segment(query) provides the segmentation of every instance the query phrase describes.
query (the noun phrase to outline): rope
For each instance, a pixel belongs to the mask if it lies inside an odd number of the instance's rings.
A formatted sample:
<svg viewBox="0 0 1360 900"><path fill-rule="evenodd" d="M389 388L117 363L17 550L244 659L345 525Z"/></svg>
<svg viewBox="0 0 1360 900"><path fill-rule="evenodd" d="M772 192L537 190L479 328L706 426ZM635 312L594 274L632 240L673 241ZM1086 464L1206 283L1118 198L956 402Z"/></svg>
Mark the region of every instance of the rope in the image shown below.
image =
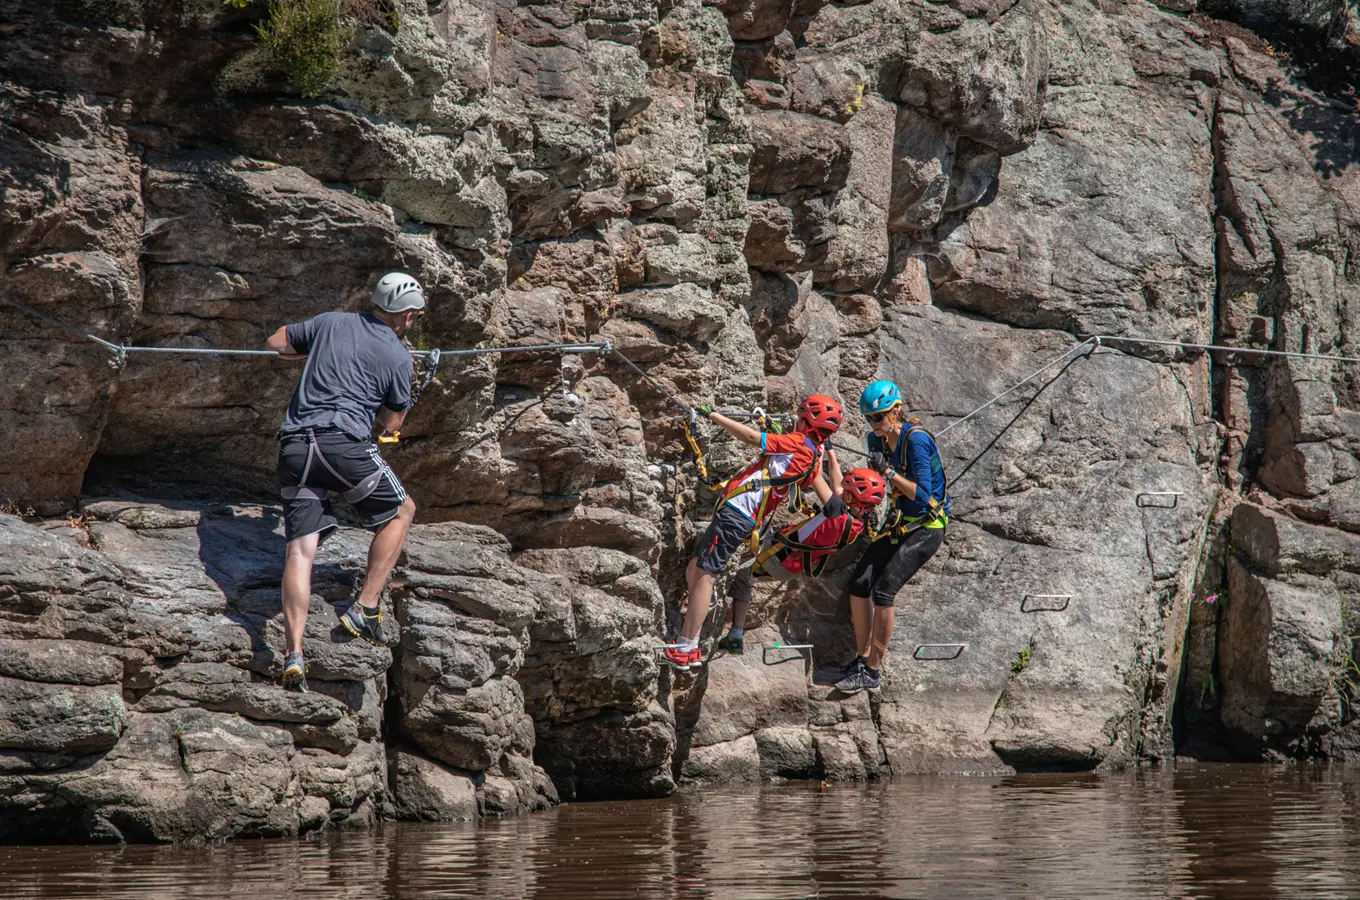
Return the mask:
<svg viewBox="0 0 1360 900"><path fill-rule="evenodd" d="M115 352L121 352L124 348L120 345L115 344L72 326L61 320L41 312L18 301L5 297L0 297L5 302L27 313L56 325L70 332L93 341Z"/></svg>
<svg viewBox="0 0 1360 900"><path fill-rule="evenodd" d="M746 421L759 420L763 418L785 421L793 420L796 416L792 413L768 413L758 410L736 410L716 409L712 412L737 421ZM668 417L673 420L679 420L689 418L681 415Z"/></svg>
<svg viewBox="0 0 1360 900"><path fill-rule="evenodd" d="M276 351L253 349L169 347L137 346L114 343L87 332L11 298L0 297L5 302L27 313L56 325L71 333L84 337L108 349L121 361L128 353L154 353L184 355L242 356L279 357ZM436 367L440 358L476 356L501 353L544 352L581 353L600 352L608 353L614 349L610 341L582 343L559 343L445 350L410 350L412 357L432 359Z"/></svg>
<svg viewBox="0 0 1360 900"><path fill-rule="evenodd" d="M574 343L558 343L449 350L411 351L412 356L419 358L438 353L442 358L474 356L498 353L547 352L559 352L571 354L581 354L595 352L614 352L613 344L607 340L602 342Z"/></svg>
<svg viewBox="0 0 1360 900"><path fill-rule="evenodd" d="M615 355L638 374L650 385L661 394L675 406L682 410L684 418L688 418L693 405L684 402L676 395L667 389L613 346L609 345L607 350Z"/></svg>
<svg viewBox="0 0 1360 900"><path fill-rule="evenodd" d="M1052 359L1039 369L1032 373L956 421L937 432L936 436L942 435L967 421L1043 373L1049 369L1090 345L1099 346L1101 337L1094 337L1074 346L1059 356Z"/></svg>
<svg viewBox="0 0 1360 900"><path fill-rule="evenodd" d="M1090 339L1098 343L1107 342L1120 342L1134 344L1174 347L1207 351L1218 351L1254 355L1309 359L1348 363L1360 363L1360 357L1351 357L1334 355L1235 347L1224 345L1203 344L1143 338L1120 337L1101 335Z"/></svg>

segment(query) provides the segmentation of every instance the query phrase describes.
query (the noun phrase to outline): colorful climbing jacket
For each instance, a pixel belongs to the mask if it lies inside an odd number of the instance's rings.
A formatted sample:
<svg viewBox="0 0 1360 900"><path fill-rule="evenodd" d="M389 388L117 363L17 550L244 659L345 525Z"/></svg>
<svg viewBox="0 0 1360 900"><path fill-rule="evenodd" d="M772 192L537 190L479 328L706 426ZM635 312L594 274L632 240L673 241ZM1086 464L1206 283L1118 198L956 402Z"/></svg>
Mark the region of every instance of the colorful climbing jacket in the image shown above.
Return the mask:
<svg viewBox="0 0 1360 900"><path fill-rule="evenodd" d="M811 481L821 469L823 449L807 433L777 434L762 432L760 457L719 487L721 498L719 506L729 505L747 516L757 526L763 526L790 493Z"/></svg>

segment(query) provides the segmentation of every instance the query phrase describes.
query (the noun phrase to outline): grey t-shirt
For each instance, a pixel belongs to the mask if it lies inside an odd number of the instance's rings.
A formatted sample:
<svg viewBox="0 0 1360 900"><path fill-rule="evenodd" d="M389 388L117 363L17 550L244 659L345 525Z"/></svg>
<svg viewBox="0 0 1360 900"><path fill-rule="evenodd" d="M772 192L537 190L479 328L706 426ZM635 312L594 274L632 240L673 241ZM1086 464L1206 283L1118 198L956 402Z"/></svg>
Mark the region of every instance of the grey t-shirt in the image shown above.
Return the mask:
<svg viewBox="0 0 1360 900"><path fill-rule="evenodd" d="M297 351L309 355L280 430L280 436L310 428L334 427L358 440L369 441L380 406L399 412L411 407L412 356L391 328L367 313L328 312L302 323L287 325L287 342Z"/></svg>

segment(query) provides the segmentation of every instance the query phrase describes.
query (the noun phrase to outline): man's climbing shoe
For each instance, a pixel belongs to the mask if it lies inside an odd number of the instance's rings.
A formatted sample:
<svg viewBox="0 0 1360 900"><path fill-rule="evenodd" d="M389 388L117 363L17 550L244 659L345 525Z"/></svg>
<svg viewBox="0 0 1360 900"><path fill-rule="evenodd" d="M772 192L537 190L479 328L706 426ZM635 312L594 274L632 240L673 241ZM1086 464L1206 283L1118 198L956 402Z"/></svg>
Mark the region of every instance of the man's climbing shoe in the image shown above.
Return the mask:
<svg viewBox="0 0 1360 900"><path fill-rule="evenodd" d="M872 691L880 689L881 683L881 675L870 670L862 659L856 659L857 666L844 678L835 684L835 690L847 695L854 695L866 690Z"/></svg>
<svg viewBox="0 0 1360 900"><path fill-rule="evenodd" d="M381 612L376 610L371 614L356 600L347 611L339 616L340 623L354 636L365 640L376 646L386 646L388 642L388 636L382 627L381 618Z"/></svg>
<svg viewBox="0 0 1360 900"><path fill-rule="evenodd" d="M282 677L284 689L294 689L302 693L308 693L306 678L306 665L301 652L292 652L287 654Z"/></svg>
<svg viewBox="0 0 1360 900"><path fill-rule="evenodd" d="M744 655L743 637L733 637L730 632L717 643L717 649L725 651L731 655L736 656L740 656Z"/></svg>
<svg viewBox="0 0 1360 900"><path fill-rule="evenodd" d="M690 651L669 647L663 650L664 657L676 671L690 671L691 665L699 663L699 653L697 649Z"/></svg>

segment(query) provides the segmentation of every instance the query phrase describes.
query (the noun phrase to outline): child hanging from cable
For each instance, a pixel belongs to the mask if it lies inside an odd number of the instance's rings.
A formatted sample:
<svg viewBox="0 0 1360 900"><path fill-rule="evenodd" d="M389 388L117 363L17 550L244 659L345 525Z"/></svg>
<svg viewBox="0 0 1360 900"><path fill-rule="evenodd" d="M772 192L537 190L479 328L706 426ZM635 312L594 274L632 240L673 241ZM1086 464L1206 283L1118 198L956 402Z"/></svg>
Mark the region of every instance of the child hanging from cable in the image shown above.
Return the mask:
<svg viewBox="0 0 1360 900"><path fill-rule="evenodd" d="M815 577L820 575L831 555L853 543L865 530L874 510L886 497L886 486L882 478L870 468L853 469L841 480L833 455L829 455L828 468L834 495L824 505L821 512L765 537L760 552L740 567L729 588L728 594L732 599L732 627L716 648L742 656L745 619L750 605L753 582L758 579L788 582L800 574Z"/></svg>
<svg viewBox="0 0 1360 900"><path fill-rule="evenodd" d="M707 404L696 408L696 413L707 417L741 442L761 449L761 456L727 482L711 523L697 543L687 569L688 605L679 639L664 651L665 657L677 670L686 671L702 662L698 646L700 633L711 603L713 585L741 544L760 532L782 502L795 489L810 486L823 504L833 495L821 473L824 445L840 426L843 414L839 403L826 395L812 395L801 402L793 434L782 434L760 431L715 412Z"/></svg>

